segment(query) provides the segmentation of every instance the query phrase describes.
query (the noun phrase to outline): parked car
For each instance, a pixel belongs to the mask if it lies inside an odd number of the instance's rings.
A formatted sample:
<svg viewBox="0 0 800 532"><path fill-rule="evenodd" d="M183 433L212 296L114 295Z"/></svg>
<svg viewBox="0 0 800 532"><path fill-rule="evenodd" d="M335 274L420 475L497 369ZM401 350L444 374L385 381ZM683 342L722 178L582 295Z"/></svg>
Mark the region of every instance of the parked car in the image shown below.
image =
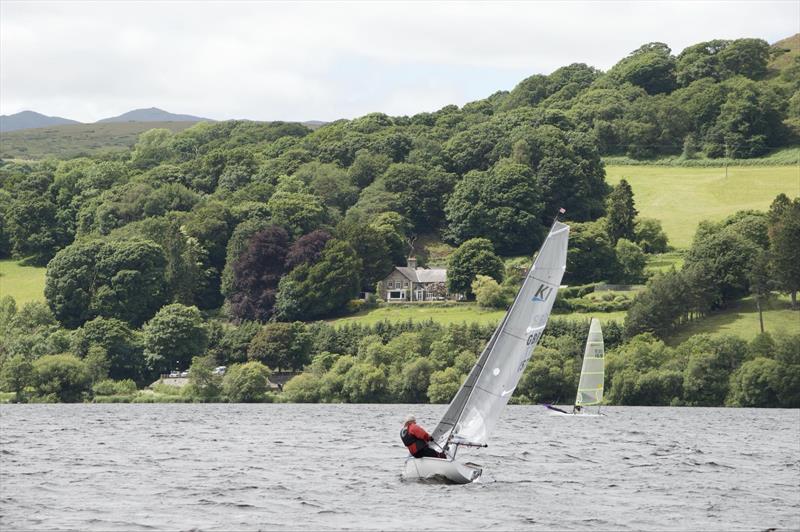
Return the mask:
<svg viewBox="0 0 800 532"><path fill-rule="evenodd" d="M216 367L213 371L213 374L218 375L224 375L227 368L225 367L227 366L218 366L220 367Z"/></svg>
<svg viewBox="0 0 800 532"><path fill-rule="evenodd" d="M172 378L176 378L180 376L180 373L177 371L172 371L169 373L169 377Z"/></svg>

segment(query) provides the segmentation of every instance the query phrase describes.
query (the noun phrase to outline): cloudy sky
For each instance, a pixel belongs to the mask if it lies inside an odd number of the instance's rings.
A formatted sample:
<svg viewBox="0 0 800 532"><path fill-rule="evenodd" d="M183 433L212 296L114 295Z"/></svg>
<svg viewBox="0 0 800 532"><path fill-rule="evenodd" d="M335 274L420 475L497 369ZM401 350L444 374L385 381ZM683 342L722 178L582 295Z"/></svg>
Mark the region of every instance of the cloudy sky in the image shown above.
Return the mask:
<svg viewBox="0 0 800 532"><path fill-rule="evenodd" d="M677 53L688 45L715 38L759 37L772 42L800 32L800 1L645 1L475 2L160 2L156 1L50 2L0 0L0 115L28 109L89 122L140 107L154 107L217 119L300 120L348 118L379 110L394 115L428 111L485 97L498 90L510 90L518 81L534 73L546 73L572 62L584 62L605 70L644 42L665 41Z"/></svg>

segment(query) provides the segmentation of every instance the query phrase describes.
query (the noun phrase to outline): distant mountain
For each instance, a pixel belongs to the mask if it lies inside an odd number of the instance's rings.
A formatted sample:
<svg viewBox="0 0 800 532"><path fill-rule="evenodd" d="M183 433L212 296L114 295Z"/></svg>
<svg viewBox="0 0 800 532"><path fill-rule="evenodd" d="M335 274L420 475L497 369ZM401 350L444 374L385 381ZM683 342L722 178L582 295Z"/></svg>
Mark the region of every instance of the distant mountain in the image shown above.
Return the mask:
<svg viewBox="0 0 800 532"><path fill-rule="evenodd" d="M98 120L97 123L121 122L188 122L213 121L209 119L190 115L174 114L154 107L145 109L138 109L127 112L118 116Z"/></svg>
<svg viewBox="0 0 800 532"><path fill-rule="evenodd" d="M34 128L46 127L58 125L77 124L81 122L54 116L48 116L32 111L23 111L10 115L0 115L0 132L6 132Z"/></svg>

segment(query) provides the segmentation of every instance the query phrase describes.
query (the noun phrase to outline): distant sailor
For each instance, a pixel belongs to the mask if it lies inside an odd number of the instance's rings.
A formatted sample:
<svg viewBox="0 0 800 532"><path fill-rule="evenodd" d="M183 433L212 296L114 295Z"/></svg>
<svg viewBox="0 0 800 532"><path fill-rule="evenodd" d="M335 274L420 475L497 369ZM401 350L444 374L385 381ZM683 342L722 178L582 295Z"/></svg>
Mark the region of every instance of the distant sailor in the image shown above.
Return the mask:
<svg viewBox="0 0 800 532"><path fill-rule="evenodd" d="M401 431L401 439L408 449L411 455L417 458L427 457L446 458L446 454L436 451L429 446L428 442L433 441L432 437L420 426L416 424L416 419L412 414L405 417L403 429Z"/></svg>

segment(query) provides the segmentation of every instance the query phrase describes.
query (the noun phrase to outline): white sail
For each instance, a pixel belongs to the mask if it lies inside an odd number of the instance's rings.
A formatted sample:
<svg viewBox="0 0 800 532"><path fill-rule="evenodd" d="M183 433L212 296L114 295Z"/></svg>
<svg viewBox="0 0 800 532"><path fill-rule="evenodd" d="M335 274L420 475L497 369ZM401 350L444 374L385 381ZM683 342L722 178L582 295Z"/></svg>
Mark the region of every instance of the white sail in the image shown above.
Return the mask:
<svg viewBox="0 0 800 532"><path fill-rule="evenodd" d="M579 406L587 406L601 404L603 397L604 375L604 346L602 330L598 319L592 318L583 359L582 367L575 404Z"/></svg>
<svg viewBox="0 0 800 532"><path fill-rule="evenodd" d="M518 383L547 323L566 265L569 226L556 221L541 248L518 293L514 302L495 332L434 432L433 437L440 445L444 445L452 433L454 440L462 440L477 444L485 443Z"/></svg>

